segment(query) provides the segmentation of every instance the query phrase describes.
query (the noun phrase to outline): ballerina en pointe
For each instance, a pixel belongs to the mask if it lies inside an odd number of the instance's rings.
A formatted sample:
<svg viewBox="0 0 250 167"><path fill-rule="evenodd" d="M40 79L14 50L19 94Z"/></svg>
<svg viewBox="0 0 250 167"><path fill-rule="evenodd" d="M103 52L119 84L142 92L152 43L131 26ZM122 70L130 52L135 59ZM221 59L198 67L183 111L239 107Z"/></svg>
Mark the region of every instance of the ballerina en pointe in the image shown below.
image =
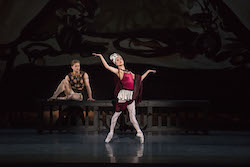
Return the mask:
<svg viewBox="0 0 250 167"><path fill-rule="evenodd" d="M140 138L140 143L144 143L144 136L142 132L139 132L135 135Z"/></svg>
<svg viewBox="0 0 250 167"><path fill-rule="evenodd" d="M105 140L106 143L109 143L113 136L113 132L109 132Z"/></svg>

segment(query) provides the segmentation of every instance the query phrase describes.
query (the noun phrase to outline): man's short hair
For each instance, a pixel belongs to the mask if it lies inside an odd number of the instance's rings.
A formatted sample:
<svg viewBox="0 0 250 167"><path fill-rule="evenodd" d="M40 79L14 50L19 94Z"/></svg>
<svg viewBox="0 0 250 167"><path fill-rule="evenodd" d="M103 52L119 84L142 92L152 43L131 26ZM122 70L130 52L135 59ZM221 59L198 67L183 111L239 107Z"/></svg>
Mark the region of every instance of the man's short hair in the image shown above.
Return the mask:
<svg viewBox="0 0 250 167"><path fill-rule="evenodd" d="M72 66L77 63L81 64L80 63L80 60L74 59L73 61L72 59L71 66Z"/></svg>

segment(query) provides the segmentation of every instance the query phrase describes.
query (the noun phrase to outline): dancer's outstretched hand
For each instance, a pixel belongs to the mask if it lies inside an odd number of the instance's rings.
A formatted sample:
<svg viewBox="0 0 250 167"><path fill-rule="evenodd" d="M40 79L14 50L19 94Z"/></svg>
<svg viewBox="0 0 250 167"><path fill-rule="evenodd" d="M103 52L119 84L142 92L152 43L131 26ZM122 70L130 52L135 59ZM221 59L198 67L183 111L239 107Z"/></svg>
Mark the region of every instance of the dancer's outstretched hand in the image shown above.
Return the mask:
<svg viewBox="0 0 250 167"><path fill-rule="evenodd" d="M94 55L96 57L101 57L102 55L103 54L92 53L92 55Z"/></svg>
<svg viewBox="0 0 250 167"><path fill-rule="evenodd" d="M148 72L156 73L156 70L148 70Z"/></svg>

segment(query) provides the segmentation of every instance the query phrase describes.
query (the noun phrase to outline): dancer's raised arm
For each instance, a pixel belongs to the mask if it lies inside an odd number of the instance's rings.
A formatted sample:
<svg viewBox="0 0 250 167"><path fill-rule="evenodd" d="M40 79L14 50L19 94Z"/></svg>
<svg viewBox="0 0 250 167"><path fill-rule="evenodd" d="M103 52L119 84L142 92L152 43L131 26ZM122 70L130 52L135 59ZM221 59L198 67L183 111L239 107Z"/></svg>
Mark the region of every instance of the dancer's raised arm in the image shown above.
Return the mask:
<svg viewBox="0 0 250 167"><path fill-rule="evenodd" d="M105 68L114 73L117 75L118 75L118 69L113 67L109 65L108 65L106 61L102 55L102 54L93 53L91 54L97 57L101 57L100 58Z"/></svg>
<svg viewBox="0 0 250 167"><path fill-rule="evenodd" d="M156 70L148 70L142 75L141 80L142 82L143 80L150 72L155 73L156 73Z"/></svg>

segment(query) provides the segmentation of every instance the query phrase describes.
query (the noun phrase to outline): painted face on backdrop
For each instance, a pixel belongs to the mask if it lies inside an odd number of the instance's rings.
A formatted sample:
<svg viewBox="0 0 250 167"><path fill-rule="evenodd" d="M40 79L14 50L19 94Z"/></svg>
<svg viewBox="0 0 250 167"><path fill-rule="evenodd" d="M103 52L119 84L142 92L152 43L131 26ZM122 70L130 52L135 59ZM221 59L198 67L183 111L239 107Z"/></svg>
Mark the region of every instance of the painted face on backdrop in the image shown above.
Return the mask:
<svg viewBox="0 0 250 167"><path fill-rule="evenodd" d="M72 66L71 67L73 71L73 72L78 73L80 73L80 63L76 63Z"/></svg>

